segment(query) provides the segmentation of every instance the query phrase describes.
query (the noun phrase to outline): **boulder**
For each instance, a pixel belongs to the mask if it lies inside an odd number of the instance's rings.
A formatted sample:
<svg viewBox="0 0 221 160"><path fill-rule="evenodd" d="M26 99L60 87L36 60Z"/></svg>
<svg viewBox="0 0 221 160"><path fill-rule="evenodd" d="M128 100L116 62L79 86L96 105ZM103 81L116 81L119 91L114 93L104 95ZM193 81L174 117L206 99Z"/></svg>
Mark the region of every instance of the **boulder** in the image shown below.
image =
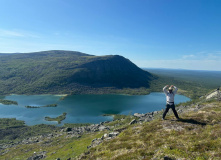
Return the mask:
<svg viewBox="0 0 221 160"><path fill-rule="evenodd" d="M119 135L119 132L111 132L110 134L109 132L109 137L114 137Z"/></svg>
<svg viewBox="0 0 221 160"><path fill-rule="evenodd" d="M104 135L104 139L105 138L109 137L109 133L105 133Z"/></svg>
<svg viewBox="0 0 221 160"><path fill-rule="evenodd" d="M146 115L144 114L134 113L134 116L140 118Z"/></svg>
<svg viewBox="0 0 221 160"><path fill-rule="evenodd" d="M134 119L128 124L131 125L137 123L136 119Z"/></svg>
<svg viewBox="0 0 221 160"><path fill-rule="evenodd" d="M73 131L71 130L73 129L68 127L64 129L64 132L68 132Z"/></svg>
<svg viewBox="0 0 221 160"><path fill-rule="evenodd" d="M109 128L105 126L101 125L101 127L100 125L98 129L100 130L98 131L109 130Z"/></svg>

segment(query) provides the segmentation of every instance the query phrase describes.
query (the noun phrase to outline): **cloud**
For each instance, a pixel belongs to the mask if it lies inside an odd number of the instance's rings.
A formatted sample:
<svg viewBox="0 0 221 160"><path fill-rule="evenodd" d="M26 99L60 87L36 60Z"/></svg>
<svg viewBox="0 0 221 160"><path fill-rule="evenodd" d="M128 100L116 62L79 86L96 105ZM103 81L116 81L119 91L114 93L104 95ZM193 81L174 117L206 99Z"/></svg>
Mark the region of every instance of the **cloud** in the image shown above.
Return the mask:
<svg viewBox="0 0 221 160"><path fill-rule="evenodd" d="M25 35L21 33L13 31L8 30L4 30L0 29L0 35L3 36L17 37L25 37Z"/></svg>
<svg viewBox="0 0 221 160"><path fill-rule="evenodd" d="M195 55L183 55L182 59L184 59L195 58Z"/></svg>
<svg viewBox="0 0 221 160"><path fill-rule="evenodd" d="M23 38L27 37L31 38L29 37L34 38L39 38L39 36L35 34L31 33L27 31L10 30L0 29L0 37L12 37L16 38L14 37L19 38Z"/></svg>
<svg viewBox="0 0 221 160"><path fill-rule="evenodd" d="M199 52L195 54L185 55L182 56L182 59L185 60L221 60L221 51L212 51L210 52L204 51L200 52Z"/></svg>

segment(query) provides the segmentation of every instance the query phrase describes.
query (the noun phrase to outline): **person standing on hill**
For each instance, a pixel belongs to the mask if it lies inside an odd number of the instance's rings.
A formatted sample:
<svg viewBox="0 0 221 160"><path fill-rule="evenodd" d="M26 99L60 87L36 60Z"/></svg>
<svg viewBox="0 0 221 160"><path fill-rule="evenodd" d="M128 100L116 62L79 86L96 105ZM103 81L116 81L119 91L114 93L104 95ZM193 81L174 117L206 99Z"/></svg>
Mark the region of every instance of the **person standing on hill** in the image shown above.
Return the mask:
<svg viewBox="0 0 221 160"><path fill-rule="evenodd" d="M170 108L172 109L174 114L178 121L180 119L176 110L175 109L174 101L174 97L177 92L178 88L177 87L172 85L169 87L169 85L166 85L163 89L164 92L166 96L166 108L163 114L163 115L162 119L165 120L165 117ZM169 88L167 92L167 90L168 86ZM174 92L173 90L174 87Z"/></svg>

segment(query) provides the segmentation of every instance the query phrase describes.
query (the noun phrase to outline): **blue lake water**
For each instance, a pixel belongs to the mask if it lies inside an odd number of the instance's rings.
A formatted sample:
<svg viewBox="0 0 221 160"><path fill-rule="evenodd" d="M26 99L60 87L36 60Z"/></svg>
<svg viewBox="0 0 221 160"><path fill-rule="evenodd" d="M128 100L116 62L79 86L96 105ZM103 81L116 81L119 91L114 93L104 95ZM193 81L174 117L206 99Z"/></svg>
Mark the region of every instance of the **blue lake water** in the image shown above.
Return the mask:
<svg viewBox="0 0 221 160"><path fill-rule="evenodd" d="M0 104L0 118L15 118L19 120L24 120L27 125L43 124L58 124L54 121L45 121L43 118L47 116L52 117L56 117L60 115L65 112L67 113L65 121L64 119L61 125L65 123L98 123L104 121L111 121L113 117L109 116L101 116L104 114L122 114L145 113L160 110L165 107L166 99L164 93L155 92L148 95L137 95L133 96L127 95L75 95L67 96L64 100L60 100L61 96L53 95L14 95L6 96L5 99L10 100L17 101L19 105L6 105ZM190 100L189 98L182 95L175 95L175 105L181 102L185 102ZM57 107L26 108L27 105L34 106L43 106L50 104L57 104Z"/></svg>

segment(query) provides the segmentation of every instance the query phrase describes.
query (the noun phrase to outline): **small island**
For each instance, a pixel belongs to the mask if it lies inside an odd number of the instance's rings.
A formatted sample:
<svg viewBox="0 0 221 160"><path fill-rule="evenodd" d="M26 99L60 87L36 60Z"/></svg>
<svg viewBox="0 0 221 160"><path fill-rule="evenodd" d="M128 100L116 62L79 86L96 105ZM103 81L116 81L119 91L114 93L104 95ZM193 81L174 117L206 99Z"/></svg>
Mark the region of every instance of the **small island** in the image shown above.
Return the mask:
<svg viewBox="0 0 221 160"><path fill-rule="evenodd" d="M29 108L34 108L47 107L57 107L57 104L48 104L50 105L38 106L31 106L29 105L24 107Z"/></svg>
<svg viewBox="0 0 221 160"><path fill-rule="evenodd" d="M57 104L51 104L42 106L40 107L57 107Z"/></svg>
<svg viewBox="0 0 221 160"><path fill-rule="evenodd" d="M6 105L17 105L19 104L15 101L10 100L6 100L0 99L0 103Z"/></svg>
<svg viewBox="0 0 221 160"><path fill-rule="evenodd" d="M30 105L24 107L29 108L39 108L41 107L35 106L28 106Z"/></svg>
<svg viewBox="0 0 221 160"><path fill-rule="evenodd" d="M68 113L63 113L63 114L57 117L53 118L49 117L45 117L45 120L48 121L57 121L59 125L61 122L61 121L65 119L67 114Z"/></svg>

